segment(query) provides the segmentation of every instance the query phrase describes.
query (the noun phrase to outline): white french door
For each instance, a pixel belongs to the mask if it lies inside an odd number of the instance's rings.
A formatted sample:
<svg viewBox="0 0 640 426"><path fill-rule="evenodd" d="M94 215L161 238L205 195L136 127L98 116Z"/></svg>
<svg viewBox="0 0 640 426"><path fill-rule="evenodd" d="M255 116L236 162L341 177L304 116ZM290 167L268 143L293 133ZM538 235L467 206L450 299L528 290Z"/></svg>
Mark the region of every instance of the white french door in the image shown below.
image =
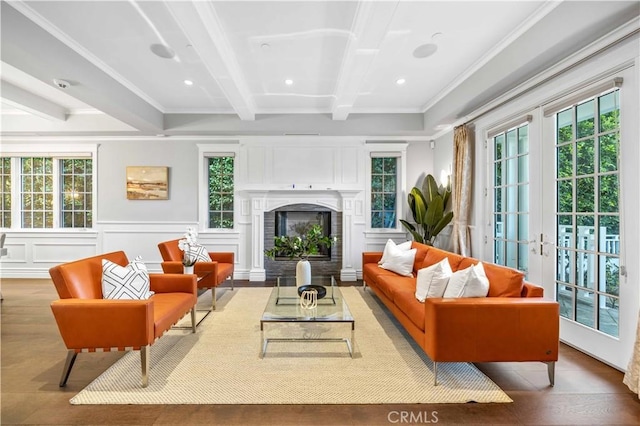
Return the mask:
<svg viewBox="0 0 640 426"><path fill-rule="evenodd" d="M630 209L623 209L624 200L629 198L632 188L621 184L632 179L637 194L637 165L622 159L621 152L631 155L637 150L621 131L621 123L627 112L619 89L612 83L608 89L595 88L590 93L546 109L542 123L541 157L546 159L540 169L542 199L540 210L542 231L537 242L541 263L541 279L547 295L554 295L560 306L560 337L562 341L620 369L626 369L635 330L639 300L637 282L628 282L626 260L631 253L637 253L637 247L625 251L638 242L626 240L629 235L637 235L637 226L629 220ZM629 226L635 228L633 232L625 233ZM637 209L634 216L637 223Z"/></svg>

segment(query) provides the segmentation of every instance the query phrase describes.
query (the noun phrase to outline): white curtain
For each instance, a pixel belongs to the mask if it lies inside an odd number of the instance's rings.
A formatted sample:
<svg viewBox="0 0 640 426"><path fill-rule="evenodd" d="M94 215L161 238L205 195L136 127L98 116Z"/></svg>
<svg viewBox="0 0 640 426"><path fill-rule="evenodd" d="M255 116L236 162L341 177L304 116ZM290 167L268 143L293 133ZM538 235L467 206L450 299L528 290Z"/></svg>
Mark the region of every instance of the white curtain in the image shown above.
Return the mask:
<svg viewBox="0 0 640 426"><path fill-rule="evenodd" d="M623 383L627 385L632 391L640 396L639 392L640 388L640 319L639 317L638 324L636 340L632 357L630 361L623 379Z"/></svg>
<svg viewBox="0 0 640 426"><path fill-rule="evenodd" d="M469 128L464 124L454 129L454 153L453 188L452 195L453 205L452 209L454 214L452 235L453 243L453 251L464 256L471 256L470 237L470 232L468 224L468 220L471 208L471 188L473 168Z"/></svg>

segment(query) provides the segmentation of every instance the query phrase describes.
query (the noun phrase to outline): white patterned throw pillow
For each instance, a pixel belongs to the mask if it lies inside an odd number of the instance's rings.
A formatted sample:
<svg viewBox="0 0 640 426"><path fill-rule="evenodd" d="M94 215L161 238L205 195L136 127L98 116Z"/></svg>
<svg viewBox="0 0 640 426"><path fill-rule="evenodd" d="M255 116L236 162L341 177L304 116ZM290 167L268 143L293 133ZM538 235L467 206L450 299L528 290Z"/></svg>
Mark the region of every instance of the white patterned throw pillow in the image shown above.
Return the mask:
<svg viewBox="0 0 640 426"><path fill-rule="evenodd" d="M208 252L204 246L196 244L189 246L189 259L195 262L211 262L211 258Z"/></svg>
<svg viewBox="0 0 640 426"><path fill-rule="evenodd" d="M102 259L102 291L104 299L115 299L126 300L147 299L154 294L150 289L150 278L146 266L142 263L140 255L135 260L125 267L119 265L106 259Z"/></svg>

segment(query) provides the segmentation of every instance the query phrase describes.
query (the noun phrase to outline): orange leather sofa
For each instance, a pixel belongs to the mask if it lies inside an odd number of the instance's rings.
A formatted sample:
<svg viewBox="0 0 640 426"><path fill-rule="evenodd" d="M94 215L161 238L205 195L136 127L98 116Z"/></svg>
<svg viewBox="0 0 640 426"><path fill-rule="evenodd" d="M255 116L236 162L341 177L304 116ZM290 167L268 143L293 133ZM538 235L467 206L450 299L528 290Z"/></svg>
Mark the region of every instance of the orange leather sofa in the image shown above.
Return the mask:
<svg viewBox="0 0 640 426"><path fill-rule="evenodd" d="M234 274L234 253L230 252L208 252L212 262L196 262L194 266L194 274L197 275L197 285L198 289L211 289L212 293L212 309L215 310L216 304L216 294L215 289L227 279L230 278L231 282L231 289L234 290L233 272ZM164 272L172 274L183 274L184 267L182 263L183 253L178 244L179 239L167 241L157 244L164 262L160 263Z"/></svg>
<svg viewBox="0 0 640 426"><path fill-rule="evenodd" d="M413 270L413 277L405 277L379 267L378 262L382 256L382 252L363 252L363 281L387 307L434 363L434 381L437 386L437 362L505 362L540 361L547 364L549 380L552 387L554 383L555 362L558 358L559 340L559 303L543 298L543 288L524 281L524 275L518 271L482 261L490 286L487 298L427 298L423 304L415 298L417 270L432 265L447 257L453 271L466 268L480 261L476 259L462 256L413 241L412 247L417 249Z"/></svg>
<svg viewBox="0 0 640 426"><path fill-rule="evenodd" d="M124 252L118 251L87 258L59 265L50 269L49 272L60 298L51 303L52 310L68 352L59 387L65 386L78 353L82 352L140 350L142 373L142 388L148 385L149 356L150 346L186 314L191 311L192 333L196 331L195 307L197 299L196 276L189 275L150 274L150 290L156 293L146 300L112 300L102 299L102 259L106 259L125 267L129 262Z"/></svg>

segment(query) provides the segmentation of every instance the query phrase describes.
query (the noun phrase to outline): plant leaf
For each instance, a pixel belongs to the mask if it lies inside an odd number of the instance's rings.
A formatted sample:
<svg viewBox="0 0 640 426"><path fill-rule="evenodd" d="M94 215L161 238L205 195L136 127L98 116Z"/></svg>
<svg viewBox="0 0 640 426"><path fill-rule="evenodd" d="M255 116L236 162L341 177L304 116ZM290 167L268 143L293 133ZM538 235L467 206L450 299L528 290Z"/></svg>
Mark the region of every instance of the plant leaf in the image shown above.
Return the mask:
<svg viewBox="0 0 640 426"><path fill-rule="evenodd" d="M433 229L432 234L432 236L436 236L450 223L453 218L453 212L448 212L447 214L442 217L442 218Z"/></svg>
<svg viewBox="0 0 640 426"><path fill-rule="evenodd" d="M431 227L435 226L442 219L444 210L443 201L442 197L440 195L436 195L433 199L427 211L424 218L424 222Z"/></svg>
<svg viewBox="0 0 640 426"><path fill-rule="evenodd" d="M405 228L410 232L414 232L416 228L415 227L414 225L406 221L407 220L400 219L400 221Z"/></svg>

